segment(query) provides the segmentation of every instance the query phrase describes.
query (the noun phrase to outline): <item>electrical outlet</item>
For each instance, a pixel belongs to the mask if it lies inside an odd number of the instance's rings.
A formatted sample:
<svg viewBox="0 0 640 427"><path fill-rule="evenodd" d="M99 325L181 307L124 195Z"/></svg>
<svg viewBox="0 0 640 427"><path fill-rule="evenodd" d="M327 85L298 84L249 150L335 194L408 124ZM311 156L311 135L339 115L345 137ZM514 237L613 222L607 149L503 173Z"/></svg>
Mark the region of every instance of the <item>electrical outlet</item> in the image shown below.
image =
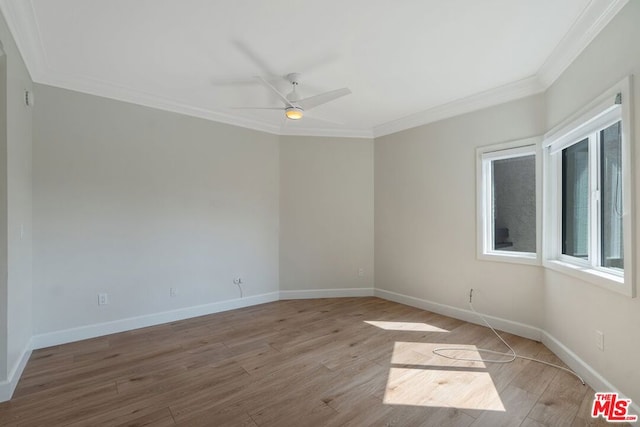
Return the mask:
<svg viewBox="0 0 640 427"><path fill-rule="evenodd" d="M364 268L359 268L358 271L358 275L359 277L363 277L365 276L365 272Z"/></svg>
<svg viewBox="0 0 640 427"><path fill-rule="evenodd" d="M178 293L177 289L173 287L171 287L170 290L169 295L170 293L170 297L176 297Z"/></svg>
<svg viewBox="0 0 640 427"><path fill-rule="evenodd" d="M602 331L596 330L595 329L595 334L596 346L599 350L604 351L604 335Z"/></svg>
<svg viewBox="0 0 640 427"><path fill-rule="evenodd" d="M99 293L98 296L98 305L107 305L108 303L108 294L104 293Z"/></svg>

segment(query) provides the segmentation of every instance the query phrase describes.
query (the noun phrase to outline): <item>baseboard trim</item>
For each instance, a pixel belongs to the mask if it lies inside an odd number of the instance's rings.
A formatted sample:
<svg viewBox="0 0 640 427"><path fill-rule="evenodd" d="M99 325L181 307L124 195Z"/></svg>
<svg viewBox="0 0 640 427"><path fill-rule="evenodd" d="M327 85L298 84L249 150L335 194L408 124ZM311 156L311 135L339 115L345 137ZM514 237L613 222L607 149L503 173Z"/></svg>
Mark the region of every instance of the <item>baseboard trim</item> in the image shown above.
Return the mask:
<svg viewBox="0 0 640 427"><path fill-rule="evenodd" d="M353 297L361 297L374 296L374 288L345 288L343 289L325 289L303 290L290 290L280 291L279 294L281 300L303 299L328 298Z"/></svg>
<svg viewBox="0 0 640 427"><path fill-rule="evenodd" d="M14 391L32 353L32 341L31 339L25 347L19 360L15 363L6 380L0 382L0 402L9 401L13 395Z"/></svg>
<svg viewBox="0 0 640 427"><path fill-rule="evenodd" d="M627 398L624 393L620 392L617 388L561 342L546 331L542 331L542 337L541 342L573 370L582 377L585 382L597 392L616 392L621 396ZM640 415L640 406L638 402L632 401L630 414Z"/></svg>
<svg viewBox="0 0 640 427"><path fill-rule="evenodd" d="M97 337L130 330L191 318L280 300L293 299L353 297L373 296L374 292L373 288L347 288L345 289L325 289L294 291L281 291L264 294L174 310L95 324L47 333L33 336L32 341L34 349L38 349Z"/></svg>
<svg viewBox="0 0 640 427"><path fill-rule="evenodd" d="M33 336L32 340L33 350L97 337L180 320L251 306L276 301L280 298L278 291L269 293L189 307L141 316L134 317L62 330Z"/></svg>
<svg viewBox="0 0 640 427"><path fill-rule="evenodd" d="M406 295L382 289L376 288L375 295L381 298L422 309L450 317L485 326L484 322L472 311ZM518 322L483 314L483 315L491 324L496 329L537 341L541 341L541 329Z"/></svg>

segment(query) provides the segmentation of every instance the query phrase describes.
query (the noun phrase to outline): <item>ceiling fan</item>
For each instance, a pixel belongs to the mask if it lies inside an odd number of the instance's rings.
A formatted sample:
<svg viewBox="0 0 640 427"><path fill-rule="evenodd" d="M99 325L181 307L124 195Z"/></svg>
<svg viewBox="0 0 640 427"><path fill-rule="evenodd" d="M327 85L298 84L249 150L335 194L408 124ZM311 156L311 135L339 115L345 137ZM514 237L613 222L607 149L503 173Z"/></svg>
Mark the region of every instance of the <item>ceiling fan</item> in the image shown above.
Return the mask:
<svg viewBox="0 0 640 427"><path fill-rule="evenodd" d="M301 99L296 89L299 84L300 73L291 73L284 76L292 86L292 90L285 96L270 83L262 77L256 77L260 82L277 96L283 103L284 107L239 107L243 109L258 109L281 110L285 112L286 119L295 120L302 119L306 111L352 93L349 88L344 88L338 89L313 96Z"/></svg>

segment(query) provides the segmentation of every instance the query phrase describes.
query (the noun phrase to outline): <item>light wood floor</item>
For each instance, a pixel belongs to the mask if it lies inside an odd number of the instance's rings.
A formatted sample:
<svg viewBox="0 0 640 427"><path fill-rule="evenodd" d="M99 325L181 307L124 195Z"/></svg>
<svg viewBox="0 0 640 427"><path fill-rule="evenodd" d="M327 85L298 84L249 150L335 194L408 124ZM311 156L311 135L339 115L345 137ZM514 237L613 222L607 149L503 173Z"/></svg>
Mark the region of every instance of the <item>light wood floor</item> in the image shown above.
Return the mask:
<svg viewBox="0 0 640 427"><path fill-rule="evenodd" d="M604 421L591 419L589 413L594 391L569 374L544 365L519 359L509 365L453 361L432 354L434 346L464 346L503 350L489 329L373 297L281 301L34 351L11 401L0 405L0 426L100 426L104 425L201 426L505 426L564 426L605 425ZM557 363L561 362L540 343L504 334L517 352Z"/></svg>

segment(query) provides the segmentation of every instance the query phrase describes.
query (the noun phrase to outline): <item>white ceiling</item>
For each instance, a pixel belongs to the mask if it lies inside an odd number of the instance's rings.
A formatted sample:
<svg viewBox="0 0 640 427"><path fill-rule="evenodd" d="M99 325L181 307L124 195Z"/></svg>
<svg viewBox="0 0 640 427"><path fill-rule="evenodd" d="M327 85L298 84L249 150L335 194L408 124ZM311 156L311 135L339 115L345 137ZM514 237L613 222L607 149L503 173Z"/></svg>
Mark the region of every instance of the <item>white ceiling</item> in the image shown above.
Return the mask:
<svg viewBox="0 0 640 427"><path fill-rule="evenodd" d="M545 90L623 6L627 0L326 0L320 1L268 0L0 0L0 6L35 82L123 100L274 133L287 134L376 137ZM259 75L283 76L294 71L303 73L299 89L303 97L347 86L354 93L322 106L299 122L285 121L280 111L232 109L239 106L280 106L280 102L252 77ZM284 93L289 91L286 80L277 78L273 83Z"/></svg>

